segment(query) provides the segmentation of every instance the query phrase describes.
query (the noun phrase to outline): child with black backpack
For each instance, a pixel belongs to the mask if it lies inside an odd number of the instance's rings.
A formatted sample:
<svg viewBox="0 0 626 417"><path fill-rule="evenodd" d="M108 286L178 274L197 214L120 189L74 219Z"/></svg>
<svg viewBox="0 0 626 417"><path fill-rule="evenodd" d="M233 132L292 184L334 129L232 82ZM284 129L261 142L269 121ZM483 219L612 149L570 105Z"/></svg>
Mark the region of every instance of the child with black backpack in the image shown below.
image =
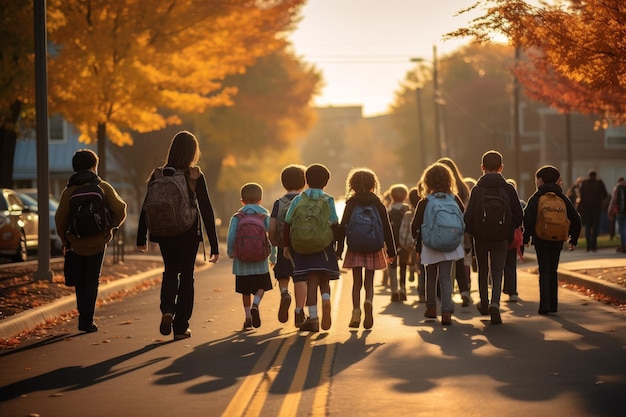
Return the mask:
<svg viewBox="0 0 626 417"><path fill-rule="evenodd" d="M273 268L275 278L278 282L281 293L278 315L278 320L282 323L287 322L291 303L291 296L288 290L289 279L293 276L293 265L289 259L285 258L284 253L285 242L283 238L285 217L291 202L304 188L306 184L305 173L306 167L299 165L288 165L281 171L281 183L287 192L274 202L270 218L269 237L271 242L277 249L276 263ZM296 300L295 315L295 326L299 328L304 320L303 308L305 304L307 291L306 278L301 276L298 280L294 279L294 293Z"/></svg>
<svg viewBox="0 0 626 417"><path fill-rule="evenodd" d="M234 214L230 220L227 237L227 254L233 261L232 271L236 278L235 290L242 295L242 300L245 316L243 327L244 331L261 326L259 306L265 292L272 289L272 284L269 272L269 265L270 245L267 234L270 222L269 211L260 205L263 193L262 187L256 183L247 183L241 189L241 202L243 207Z"/></svg>
<svg viewBox="0 0 626 417"><path fill-rule="evenodd" d="M449 167L441 163L435 163L425 170L420 181L424 188L424 195L418 203L412 223L411 229L416 241L416 257L421 264L425 265L426 275L426 309L423 317L430 318L437 318L437 284L439 284L441 299L441 324L446 325L452 324L451 317L454 307L452 300L452 280L451 273L453 262L464 258L463 237L464 233L463 214L463 204L457 195L456 183Z"/></svg>
<svg viewBox="0 0 626 417"><path fill-rule="evenodd" d="M558 312L558 276L557 271L561 252L565 241L569 241L568 249L571 251L575 249L581 229L581 218L571 202L563 193L560 184L560 174L557 168L547 165L538 169L535 175L535 179L537 190L529 199L524 214L524 245L528 246L531 239L535 249L539 273L539 280L540 300L538 313L543 315Z"/></svg>
<svg viewBox="0 0 626 417"><path fill-rule="evenodd" d="M294 262L293 280L307 279L307 305L309 313L309 318L305 319L299 329L303 331L319 332L320 324L317 307L318 289L321 294L322 302L322 310L321 329L328 330L331 326L330 280L339 279L340 275L337 258L335 252L335 233L338 226L338 218L333 197L323 191L330 179L330 171L323 164L313 164L307 167L305 175L308 188L293 199L285 216L285 229L284 233L285 243L284 253L286 257Z"/></svg>
<svg viewBox="0 0 626 417"><path fill-rule="evenodd" d="M337 235L337 258L342 259L345 238L347 238L347 249L343 267L352 269L353 279L352 295L353 311L348 327L359 328L361 319L361 288L365 287L365 300L363 306L364 313L363 328L370 329L373 325L373 318L374 274L376 270L384 270L388 263L392 262L396 254L394 239L386 209L380 197L380 188L378 178L374 172L366 168L354 168L348 175L346 183L346 204Z"/></svg>
<svg viewBox="0 0 626 417"><path fill-rule="evenodd" d="M126 219L126 204L111 185L99 177L97 173L99 159L95 152L86 148L76 151L72 159L72 166L75 172L70 178L66 187L63 191L55 216L55 220L57 231L63 243L63 250L66 257L66 274L74 276L77 307L79 313L78 329L87 332L96 332L98 328L94 321L95 306L97 298L101 269L107 245L113 237L114 233ZM72 200L77 199L86 202L80 194L93 194L100 200L97 204L93 202L89 203L92 207L98 206L107 211L107 215L98 214L99 210L95 210L75 204ZM78 211L90 212L93 220L85 219L85 228L77 218ZM93 190L95 186L95 191L83 192L84 189ZM92 228L93 233L84 233ZM102 223L105 217L109 219ZM94 230L93 225L99 225ZM71 263L74 267L68 268ZM71 277L67 276L66 281Z"/></svg>
<svg viewBox="0 0 626 417"><path fill-rule="evenodd" d="M397 246L397 255L392 263L388 266L391 291L391 302L401 302L407 300L406 291L406 282L407 268L409 260L409 251ZM395 184L390 187L390 194L392 202L388 209L388 214L391 224L394 238L394 242L398 242L400 238L400 227L405 214L411 208L405 202L408 195L408 187L403 184Z"/></svg>
<svg viewBox="0 0 626 417"><path fill-rule="evenodd" d="M489 315L492 324L501 324L500 303L503 273L509 244L513 239L515 229L521 226L523 214L519 198L515 190L502 175L503 165L502 155L494 150L483 153L481 168L483 174L472 189L464 217L467 232L473 237L478 269L479 292L480 298L477 308L481 315ZM492 279L492 288L491 301L489 298L489 275Z"/></svg>

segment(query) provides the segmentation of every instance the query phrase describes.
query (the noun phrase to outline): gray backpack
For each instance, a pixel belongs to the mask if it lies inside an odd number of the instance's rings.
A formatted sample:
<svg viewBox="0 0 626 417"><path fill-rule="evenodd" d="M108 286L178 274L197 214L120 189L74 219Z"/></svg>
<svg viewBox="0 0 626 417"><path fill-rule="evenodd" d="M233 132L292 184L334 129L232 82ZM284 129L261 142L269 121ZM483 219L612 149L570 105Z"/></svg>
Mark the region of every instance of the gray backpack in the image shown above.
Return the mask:
<svg viewBox="0 0 626 417"><path fill-rule="evenodd" d="M146 197L143 207L145 213L146 223L151 236L164 237L170 237L179 235L189 230L196 223L198 215L195 193L190 191L184 170L176 170L170 166L165 168L157 168L154 173L154 179L149 183Z"/></svg>

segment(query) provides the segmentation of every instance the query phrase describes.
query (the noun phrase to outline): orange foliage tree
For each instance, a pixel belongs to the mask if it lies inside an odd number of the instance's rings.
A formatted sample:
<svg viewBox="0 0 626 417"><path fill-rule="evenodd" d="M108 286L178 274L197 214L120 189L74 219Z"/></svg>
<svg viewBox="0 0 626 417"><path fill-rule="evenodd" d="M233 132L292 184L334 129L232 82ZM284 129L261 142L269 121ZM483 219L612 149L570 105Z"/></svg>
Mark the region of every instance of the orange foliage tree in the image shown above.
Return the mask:
<svg viewBox="0 0 626 417"><path fill-rule="evenodd" d="M200 112L209 107L231 104L237 88L225 88L221 81L228 75L243 72L259 58L286 45L284 33L292 28L303 0L287 0L273 4L252 0L171 0L160 2L149 0L49 0L50 39L55 46L49 65L51 112L60 113L80 130L82 142L97 142L101 160L101 174L105 172L105 142L107 138L117 145L132 144L130 131L149 132L182 122L180 114Z"/></svg>
<svg viewBox="0 0 626 417"><path fill-rule="evenodd" d="M626 50L624 41L626 37L626 3L622 0L571 0L550 4L543 2L538 6L533 6L522 0L483 0L461 13L484 6L485 14L474 20L470 26L451 33L450 37L472 36L481 41L490 39L494 32L506 35L513 44L526 52L526 59L518 63L513 70L528 96L544 102L561 111L597 115L605 123L626 124Z"/></svg>

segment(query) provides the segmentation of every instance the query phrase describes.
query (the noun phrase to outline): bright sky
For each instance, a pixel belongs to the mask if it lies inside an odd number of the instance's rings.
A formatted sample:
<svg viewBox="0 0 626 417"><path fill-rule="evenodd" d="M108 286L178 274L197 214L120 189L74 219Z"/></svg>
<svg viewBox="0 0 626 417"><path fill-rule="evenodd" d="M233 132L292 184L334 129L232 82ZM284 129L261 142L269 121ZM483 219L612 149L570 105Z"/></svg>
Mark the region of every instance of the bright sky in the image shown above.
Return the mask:
<svg viewBox="0 0 626 417"><path fill-rule="evenodd" d="M320 106L362 105L364 116L386 113L406 73L417 65L410 62L410 58L422 58L431 62L433 55L433 45L437 46L438 57L447 54L470 41L469 39L441 40L443 35L460 27L467 26L468 21L479 13L455 15L459 10L474 4L476 0L308 0L302 11L303 18L295 32L290 36L297 55L316 66L323 74L325 86L314 104Z"/></svg>

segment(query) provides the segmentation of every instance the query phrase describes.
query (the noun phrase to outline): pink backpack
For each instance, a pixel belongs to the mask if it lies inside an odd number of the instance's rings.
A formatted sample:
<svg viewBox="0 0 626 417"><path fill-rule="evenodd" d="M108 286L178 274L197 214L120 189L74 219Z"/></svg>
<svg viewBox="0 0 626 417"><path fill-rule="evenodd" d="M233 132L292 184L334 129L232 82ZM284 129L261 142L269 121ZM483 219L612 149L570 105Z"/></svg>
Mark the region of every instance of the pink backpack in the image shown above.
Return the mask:
<svg viewBox="0 0 626 417"><path fill-rule="evenodd" d="M235 235L234 250L234 258L244 262L258 262L266 260L270 254L270 244L268 239L266 226L265 224L266 214L258 213L250 210L245 212L241 211L235 215L239 219Z"/></svg>

